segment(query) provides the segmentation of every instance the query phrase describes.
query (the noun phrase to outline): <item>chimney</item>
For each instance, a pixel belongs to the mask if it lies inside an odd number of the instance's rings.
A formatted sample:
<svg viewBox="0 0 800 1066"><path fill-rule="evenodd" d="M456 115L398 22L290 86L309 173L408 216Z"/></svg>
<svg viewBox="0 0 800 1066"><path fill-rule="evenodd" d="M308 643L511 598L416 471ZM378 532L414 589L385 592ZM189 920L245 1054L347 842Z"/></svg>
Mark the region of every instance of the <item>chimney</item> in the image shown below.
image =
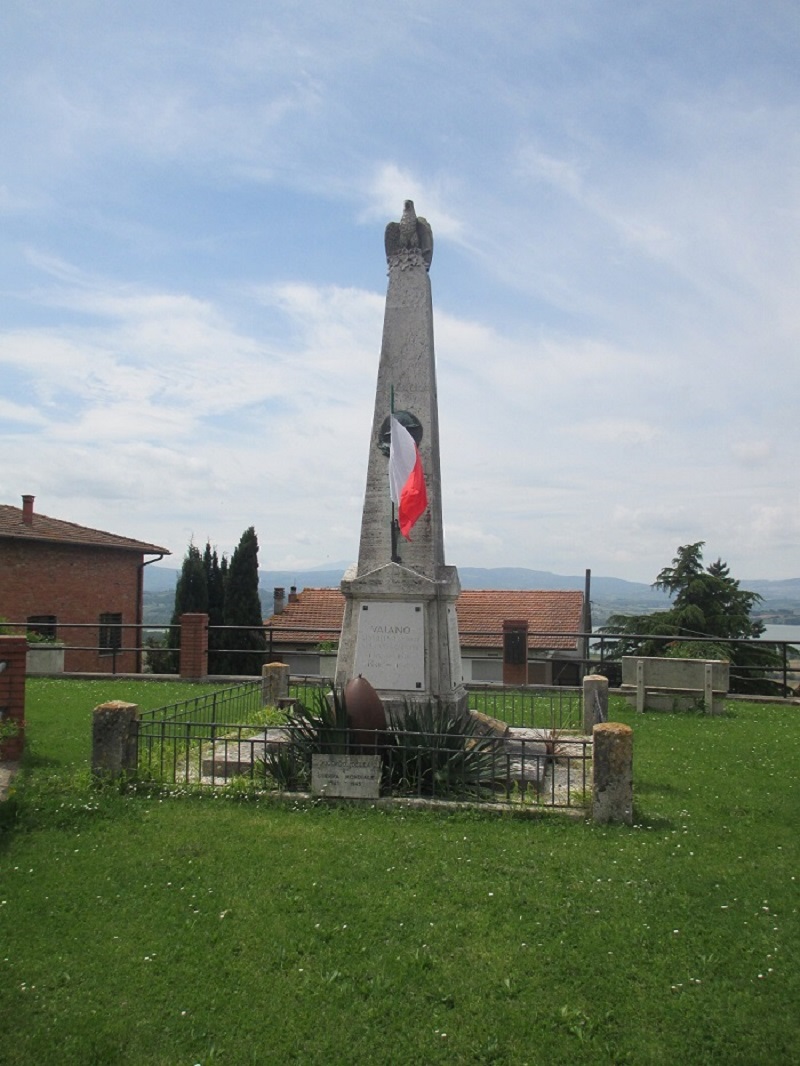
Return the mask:
<svg viewBox="0 0 800 1066"><path fill-rule="evenodd" d="M283 612L285 607L285 589L282 587L274 587L274 594L273 613L277 615Z"/></svg>
<svg viewBox="0 0 800 1066"><path fill-rule="evenodd" d="M31 527L33 523L33 510L35 497L32 495L22 495L22 519L24 524Z"/></svg>
<svg viewBox="0 0 800 1066"><path fill-rule="evenodd" d="M289 593L288 600L289 604L296 603L300 600L299 599L296 586L291 586Z"/></svg>

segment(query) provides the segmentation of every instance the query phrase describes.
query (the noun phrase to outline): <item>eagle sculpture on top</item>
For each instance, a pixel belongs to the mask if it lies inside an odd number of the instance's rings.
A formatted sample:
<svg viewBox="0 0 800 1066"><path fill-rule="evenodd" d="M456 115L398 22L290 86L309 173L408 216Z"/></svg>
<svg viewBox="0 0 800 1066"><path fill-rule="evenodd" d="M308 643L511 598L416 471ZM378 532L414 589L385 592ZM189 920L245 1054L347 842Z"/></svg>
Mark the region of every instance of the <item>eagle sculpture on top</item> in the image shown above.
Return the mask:
<svg viewBox="0 0 800 1066"><path fill-rule="evenodd" d="M415 250L419 251L423 258L427 270L429 270L432 258L433 248L433 239L431 227L427 220L416 216L413 201L405 200L404 209L400 222L390 222L387 226L385 232L385 247L387 259L401 252Z"/></svg>

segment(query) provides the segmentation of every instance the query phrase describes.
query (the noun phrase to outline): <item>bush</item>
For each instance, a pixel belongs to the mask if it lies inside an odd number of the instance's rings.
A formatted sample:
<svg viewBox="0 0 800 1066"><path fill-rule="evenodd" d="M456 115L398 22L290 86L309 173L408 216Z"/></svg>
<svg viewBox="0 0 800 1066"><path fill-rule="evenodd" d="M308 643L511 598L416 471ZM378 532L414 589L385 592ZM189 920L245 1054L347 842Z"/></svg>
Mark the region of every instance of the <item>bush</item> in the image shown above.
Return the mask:
<svg viewBox="0 0 800 1066"><path fill-rule="evenodd" d="M150 672L157 674L168 674L177 672L176 653L169 648L168 642L165 637L151 634L145 638L144 645L146 665Z"/></svg>
<svg viewBox="0 0 800 1066"><path fill-rule="evenodd" d="M313 695L313 710L301 703L295 706L288 714L286 727L289 737L288 743L266 753L264 760L264 770L283 788L290 790L307 787L311 781L312 754L346 754L350 749L347 709L343 693L317 688Z"/></svg>
<svg viewBox="0 0 800 1066"><path fill-rule="evenodd" d="M387 736L386 759L386 776L391 788L426 796L473 796L487 791L492 780L501 746L498 737L481 735L477 721L466 710L461 711L438 700L420 704L405 703L403 713L389 712L391 731Z"/></svg>

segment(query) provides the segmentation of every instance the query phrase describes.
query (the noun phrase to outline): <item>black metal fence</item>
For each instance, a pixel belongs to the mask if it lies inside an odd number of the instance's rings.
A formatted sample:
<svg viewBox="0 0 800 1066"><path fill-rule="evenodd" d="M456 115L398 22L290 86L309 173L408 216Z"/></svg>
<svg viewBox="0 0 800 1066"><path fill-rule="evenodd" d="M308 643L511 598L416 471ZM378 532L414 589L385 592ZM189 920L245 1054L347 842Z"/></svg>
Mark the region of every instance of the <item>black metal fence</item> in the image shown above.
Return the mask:
<svg viewBox="0 0 800 1066"><path fill-rule="evenodd" d="M276 792L312 792L313 754L374 754L379 756L379 789L382 796L420 800L447 800L518 807L586 808L591 798L591 740L568 731L577 718L580 693L568 702L561 698L564 694L508 690L504 702L495 691L488 710L483 689L470 693L483 713L504 722L503 713L516 724L486 732L443 735L419 730L393 729L378 734L330 729L320 741L302 744L283 716L264 706L260 681L227 688L142 714L138 733L140 778L174 786L221 786L244 782L253 789ZM320 679L297 678L290 687L290 699L308 703Z"/></svg>
<svg viewBox="0 0 800 1066"><path fill-rule="evenodd" d="M94 653L99 671L111 673L131 672L131 658L137 663L135 672L178 673L179 636L173 627L111 622L106 617L101 624L60 622L48 624L47 638L55 636L67 653ZM690 639L700 650L709 647L709 657L714 658L719 647L749 646L774 654L774 665L765 671L764 665L739 665L731 671L734 689L756 694L792 696L800 683L800 650L792 641L728 639L698 636ZM247 647L215 650L213 644L228 631L244 632L248 627L209 627L209 675L220 676L214 665L216 654L235 655L242 668L235 673L258 675L264 662L274 661L281 651L274 638L278 630L285 645L287 632L295 633L298 646L310 640L311 630L304 629L291 630L285 625L278 627L250 627L264 639L262 648ZM570 638L580 650L589 647L588 655L579 655L560 664L582 674L598 671L607 675L613 688L619 684L620 667L619 652L620 637L612 634L592 633L531 633L529 639ZM624 634L626 654L642 654L641 648L664 648L683 639L674 635ZM530 652L529 663L548 662L557 666L560 662L543 653ZM461 632L462 645L469 646L470 640L491 635L484 632ZM29 623L5 623L15 632L24 633ZM330 630L331 639L338 639L339 631ZM313 630L318 639L323 630Z"/></svg>
<svg viewBox="0 0 800 1066"><path fill-rule="evenodd" d="M514 727L579 731L582 726L582 692L581 688L526 686L507 687L494 684L481 684L471 683L466 686L469 708Z"/></svg>

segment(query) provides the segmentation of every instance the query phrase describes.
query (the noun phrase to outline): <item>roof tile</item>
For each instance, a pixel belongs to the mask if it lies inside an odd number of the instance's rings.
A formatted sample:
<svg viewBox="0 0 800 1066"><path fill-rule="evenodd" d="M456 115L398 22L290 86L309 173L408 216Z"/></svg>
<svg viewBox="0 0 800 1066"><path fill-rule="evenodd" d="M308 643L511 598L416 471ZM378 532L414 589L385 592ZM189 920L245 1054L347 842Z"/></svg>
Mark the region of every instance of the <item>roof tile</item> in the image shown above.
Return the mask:
<svg viewBox="0 0 800 1066"><path fill-rule="evenodd" d="M461 646L476 647L501 647L503 620L527 618L529 626L529 648L534 649L575 649L578 641L573 634L581 632L583 627L583 593L579 591L537 590L462 590L456 605ZM318 642L338 638L343 621L344 597L339 588L304 588L294 602L288 602L282 612L265 620L267 626L274 626L273 639L282 642ZM278 628L282 623L291 628Z"/></svg>
<svg viewBox="0 0 800 1066"><path fill-rule="evenodd" d="M56 543L66 545L78 545L134 551L144 554L171 555L170 551L163 547L49 517L38 512L34 513L31 524L24 523L22 509L8 505L0 505L0 539L12 539L43 543Z"/></svg>

